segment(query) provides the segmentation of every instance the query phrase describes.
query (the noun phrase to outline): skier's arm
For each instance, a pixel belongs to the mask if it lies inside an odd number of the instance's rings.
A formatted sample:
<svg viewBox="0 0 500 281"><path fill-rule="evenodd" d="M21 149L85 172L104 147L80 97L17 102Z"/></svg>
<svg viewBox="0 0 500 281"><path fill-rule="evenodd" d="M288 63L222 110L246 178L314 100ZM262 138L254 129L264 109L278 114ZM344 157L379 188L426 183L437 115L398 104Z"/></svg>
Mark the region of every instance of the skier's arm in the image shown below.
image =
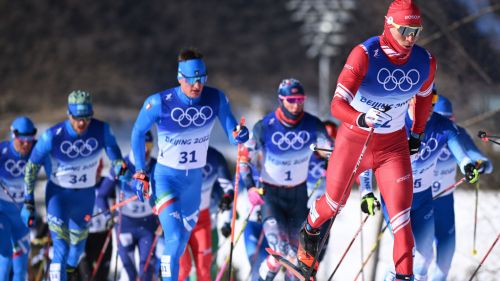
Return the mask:
<svg viewBox="0 0 500 281"><path fill-rule="evenodd" d="M317 128L317 143L318 147L330 149L333 149L334 145L334 142L328 134L326 130L326 128L324 124L318 119ZM318 151L319 155L323 158L328 158L331 153L320 151Z"/></svg>
<svg viewBox="0 0 500 281"><path fill-rule="evenodd" d="M333 99L331 105L331 114L342 122L345 122L349 124L356 124L359 117L362 113L354 109L350 104L357 92L366 74L368 66L368 58L365 50L360 44L359 46L354 47L347 59L347 60L339 76Z"/></svg>
<svg viewBox="0 0 500 281"><path fill-rule="evenodd" d="M227 98L222 92L219 92L219 109L218 116L220 123L226 134L231 144L237 144L237 142L233 136L233 131L236 127L238 124L233 114L232 114L228 99Z"/></svg>
<svg viewBox="0 0 500 281"><path fill-rule="evenodd" d="M433 86L435 73L437 65L435 57L429 54L430 58L430 65L429 74L426 81L425 81L420 89L419 93L415 97L415 107L413 119L414 121L412 126L411 131L415 133L420 134L424 132L426 123L431 112L432 104L432 94L431 96Z"/></svg>
<svg viewBox="0 0 500 281"><path fill-rule="evenodd" d="M49 154L52 148L52 134L50 131L46 131L38 141L33 149L29 159L25 166L24 188L25 196L25 200L28 201L34 202L34 190L39 170L40 170L41 166L47 163L46 158L49 157ZM50 171L46 171L48 177L50 177Z"/></svg>
<svg viewBox="0 0 500 281"><path fill-rule="evenodd" d="M240 151L240 174L243 182L248 189L256 186L254 179L252 166L252 162L255 163L258 161L258 155L259 151L262 146L262 139L261 141L262 133L262 121L260 120L254 125L252 134L250 140L242 146L242 151Z"/></svg>
<svg viewBox="0 0 500 281"><path fill-rule="evenodd" d="M110 198L113 194L113 192L118 181L114 179L114 177L111 173L109 177L105 177L101 182L97 190L97 194L95 204L97 208L101 211L108 210L109 208L108 198Z"/></svg>
<svg viewBox="0 0 500 281"><path fill-rule="evenodd" d="M139 113L134 125L131 136L131 144L133 153L135 157L135 161L136 171L142 171L146 170L145 151L145 136L146 132L150 129L159 116L161 112L161 98L159 94L155 94L155 95L148 97L144 103Z"/></svg>

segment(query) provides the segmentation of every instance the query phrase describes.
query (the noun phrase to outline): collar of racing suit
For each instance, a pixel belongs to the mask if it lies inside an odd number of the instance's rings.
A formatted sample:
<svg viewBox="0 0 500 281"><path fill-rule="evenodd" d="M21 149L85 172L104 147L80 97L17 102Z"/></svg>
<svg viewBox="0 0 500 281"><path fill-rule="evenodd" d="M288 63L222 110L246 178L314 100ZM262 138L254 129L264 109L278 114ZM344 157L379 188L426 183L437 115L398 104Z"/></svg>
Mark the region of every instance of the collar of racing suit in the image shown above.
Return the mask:
<svg viewBox="0 0 500 281"><path fill-rule="evenodd" d="M302 119L304 115L304 111L303 111L299 114L295 115L291 113L281 104L276 110L275 113L279 121L284 125L288 127L295 127Z"/></svg>
<svg viewBox="0 0 500 281"><path fill-rule="evenodd" d="M402 64L407 62L409 57L411 53L412 48L408 49L401 46L394 38L389 31L389 27L385 26L384 31L382 35L380 35L380 46L391 62L398 64Z"/></svg>

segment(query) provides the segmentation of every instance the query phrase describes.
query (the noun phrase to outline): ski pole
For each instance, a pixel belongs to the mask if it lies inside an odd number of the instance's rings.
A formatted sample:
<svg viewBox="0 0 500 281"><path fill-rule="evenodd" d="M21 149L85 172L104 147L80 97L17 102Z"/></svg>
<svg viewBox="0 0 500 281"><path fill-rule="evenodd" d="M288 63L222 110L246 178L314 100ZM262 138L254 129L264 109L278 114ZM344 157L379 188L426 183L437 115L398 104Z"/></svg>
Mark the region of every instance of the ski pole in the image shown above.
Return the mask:
<svg viewBox="0 0 500 281"><path fill-rule="evenodd" d="M8 190L4 185L4 184L0 182L0 186L5 193L11 200L16 207L19 211L21 210L20 207Z"/></svg>
<svg viewBox="0 0 500 281"><path fill-rule="evenodd" d="M316 182L311 193L308 197L310 198L314 195L316 191L319 187L323 178L323 176L321 176Z"/></svg>
<svg viewBox="0 0 500 281"><path fill-rule="evenodd" d="M318 147L316 143L315 145L314 143L310 145L310 150L315 151L313 152L321 151L325 152L332 153L333 149L327 148Z"/></svg>
<svg viewBox="0 0 500 281"><path fill-rule="evenodd" d="M361 264L363 263L364 259L364 239L363 230L361 230L360 237L360 260ZM360 220L362 220L363 212L361 211L359 212L360 216ZM362 273L361 280L364 281L365 279L364 273Z"/></svg>
<svg viewBox="0 0 500 281"><path fill-rule="evenodd" d="M348 180L345 188L341 197L341 202L340 200L339 205L344 201L347 194L347 191L350 187L359 167L364 156L364 154L373 135L374 129L375 128L371 127L367 137L363 145L362 149L358 158L355 166ZM312 274L313 269L324 246L329 235L332 226L338 213L339 207L334 213L332 217L328 226L327 231L321 241L320 245L311 265L306 273L305 280L309 281Z"/></svg>
<svg viewBox="0 0 500 281"><path fill-rule="evenodd" d="M241 151L243 148L243 144L238 144L237 149L238 149L237 154L236 166L235 177L234 194L233 203L233 208L231 224L231 238L229 258L229 263L228 280L231 281L232 271L232 255L234 247L234 231L236 219L236 211L238 195L240 174ZM240 129L245 123L245 118L242 116L239 124L236 129L233 133L233 138L238 133Z"/></svg>
<svg viewBox="0 0 500 281"><path fill-rule="evenodd" d="M120 210L118 220L119 224L116 237L116 243L117 249L115 259L114 276L113 280L116 281L117 279L118 259L119 253L118 255L120 244L120 238L122 226L122 213ZM121 201L122 202L124 195L123 191L119 193L118 204L115 204L120 206L116 207L117 208L118 208L123 205L119 205ZM134 196L130 198L128 199L130 199L134 197ZM136 194L135 197L136 198L137 198Z"/></svg>
<svg viewBox="0 0 500 281"><path fill-rule="evenodd" d="M93 216L87 215L85 217L85 221L89 222L91 219L98 216L109 212L110 213L114 212L116 209L121 207L131 202L136 200L138 198L137 195L135 195L123 201L120 201L120 199L117 203L112 206L107 210L102 211L92 215Z"/></svg>
<svg viewBox="0 0 500 281"><path fill-rule="evenodd" d="M478 133L478 137L482 139L481 140L485 141L489 141L496 144L500 145L500 142L493 140L492 139L492 138L496 139L500 139L500 136L488 135L487 134L485 131L479 131Z"/></svg>
<svg viewBox="0 0 500 281"><path fill-rule="evenodd" d="M162 229L161 225L159 225L155 232L155 237L149 250L148 255L143 271L145 273L147 272L151 259L153 255L153 252L160 237L162 233Z"/></svg>
<svg viewBox="0 0 500 281"><path fill-rule="evenodd" d="M256 206L252 206L249 213L245 219L243 223L242 228L238 234L234 244L236 244L239 240L243 233L249 221L251 214L252 214L255 207ZM231 257L231 253L230 251L230 255L227 256L219 272L216 277L216 281L220 281L222 278L222 276L227 266L230 261ZM231 269L229 266L229 271L231 271ZM230 245L234 246L233 244ZM232 279L227 279L230 280Z"/></svg>
<svg viewBox="0 0 500 281"><path fill-rule="evenodd" d="M473 237L473 244L472 255L476 255L477 253L476 242L477 232L477 228L478 210L478 206L479 188L479 181L478 181L475 186L475 199L474 218Z"/></svg>
<svg viewBox="0 0 500 281"><path fill-rule="evenodd" d="M360 269L354 279L354 281L356 281L358 278L361 273L362 275L363 270L366 265L377 248L382 237L385 231L388 227L388 224L386 224L382 229L379 234L368 255L364 261Z"/></svg>
<svg viewBox="0 0 500 281"><path fill-rule="evenodd" d="M433 197L434 200L438 198L445 193L450 190L458 186L463 183L466 180L465 176L458 181L445 189L440 192L434 196Z"/></svg>
<svg viewBox="0 0 500 281"><path fill-rule="evenodd" d="M471 276L469 280L470 281L472 281L474 277L475 276L482 265L491 252L493 248L494 248L500 237L500 233L499 232L495 240L483 258L480 263L475 270Z"/></svg>
<svg viewBox="0 0 500 281"><path fill-rule="evenodd" d="M341 258L336 266L334 270L331 274L328 280L328 281L332 280L332 279L334 275L337 271L348 252L353 244L359 233L361 232L362 228L368 219L370 215L366 215L358 229L354 235L348 246L344 252Z"/></svg>
<svg viewBox="0 0 500 281"><path fill-rule="evenodd" d="M105 253L108 247L109 243L111 239L112 233L113 228L111 227L109 230L102 247L95 265L94 265L90 281L93 281L98 271L102 261Z"/></svg>

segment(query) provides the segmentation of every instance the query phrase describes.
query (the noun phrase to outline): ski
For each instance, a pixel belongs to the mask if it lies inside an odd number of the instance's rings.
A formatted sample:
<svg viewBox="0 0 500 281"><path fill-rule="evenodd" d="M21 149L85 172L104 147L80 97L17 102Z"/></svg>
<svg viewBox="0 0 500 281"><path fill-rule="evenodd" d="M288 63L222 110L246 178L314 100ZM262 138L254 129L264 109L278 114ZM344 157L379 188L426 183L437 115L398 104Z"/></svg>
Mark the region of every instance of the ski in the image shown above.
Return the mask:
<svg viewBox="0 0 500 281"><path fill-rule="evenodd" d="M290 261L285 257L279 253L270 248L266 248L266 251L272 256L276 259L277 259L279 263L283 266L301 281L306 281L305 277L302 273L302 272L295 264ZM310 281L315 281L314 277L310 277Z"/></svg>

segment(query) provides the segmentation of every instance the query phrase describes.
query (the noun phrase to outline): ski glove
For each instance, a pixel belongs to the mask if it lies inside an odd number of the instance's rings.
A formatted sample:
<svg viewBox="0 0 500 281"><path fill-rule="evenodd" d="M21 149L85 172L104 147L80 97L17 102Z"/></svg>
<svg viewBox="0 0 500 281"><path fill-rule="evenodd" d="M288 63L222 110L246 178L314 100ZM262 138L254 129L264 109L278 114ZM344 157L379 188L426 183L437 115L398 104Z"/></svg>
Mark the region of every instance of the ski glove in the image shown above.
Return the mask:
<svg viewBox="0 0 500 281"><path fill-rule="evenodd" d="M369 215L375 215L375 209L381 210L380 209L380 203L377 198L376 198L372 192L370 192L362 197L361 206L361 210L365 213Z"/></svg>
<svg viewBox="0 0 500 281"><path fill-rule="evenodd" d="M131 172L128 170L127 165L122 159L113 161L113 167L115 175L115 179L126 182L130 181L131 177Z"/></svg>
<svg viewBox="0 0 500 281"><path fill-rule="evenodd" d="M231 224L226 222L221 228L221 234L226 238L230 236L231 232Z"/></svg>
<svg viewBox="0 0 500 281"><path fill-rule="evenodd" d="M249 137L249 131L247 127L242 125L237 125L233 131L233 136L234 138L237 143L242 144L248 141Z"/></svg>
<svg viewBox="0 0 500 281"><path fill-rule="evenodd" d="M230 210L231 209L231 205L233 201L234 195L234 191L232 190L227 191L229 192L224 193L220 201L219 202L219 210L222 211Z"/></svg>
<svg viewBox="0 0 500 281"><path fill-rule="evenodd" d="M479 177L479 172L478 170L473 164L469 163L464 167L465 175L466 180L470 183L476 183Z"/></svg>
<svg viewBox="0 0 500 281"><path fill-rule="evenodd" d="M21 211L21 218L23 223L28 227L30 227L34 226L35 220L35 208L34 201L30 201L26 200L25 199L23 207Z"/></svg>
<svg viewBox="0 0 500 281"><path fill-rule="evenodd" d="M259 206L264 204L264 200L262 196L264 192L263 193L263 189L259 189L255 187L253 187L248 190L248 197L250 202L252 206Z"/></svg>
<svg viewBox="0 0 500 281"><path fill-rule="evenodd" d="M135 191L138 198L141 202L144 202L144 199L148 199L150 198L149 191L149 178L145 172L143 171L137 171L133 176L134 182L133 186L135 186Z"/></svg>
<svg viewBox="0 0 500 281"><path fill-rule="evenodd" d="M390 122L393 118L388 114L383 111L374 108L370 108L366 113L361 113L358 117L357 123L359 127L363 127L367 128L369 127L376 128L380 127L386 123Z"/></svg>
<svg viewBox="0 0 500 281"><path fill-rule="evenodd" d="M414 155L418 153L420 148L421 142L422 138L423 140L424 134L422 133L423 134L419 134L412 132L411 131L410 136L408 141L409 145L410 155Z"/></svg>

